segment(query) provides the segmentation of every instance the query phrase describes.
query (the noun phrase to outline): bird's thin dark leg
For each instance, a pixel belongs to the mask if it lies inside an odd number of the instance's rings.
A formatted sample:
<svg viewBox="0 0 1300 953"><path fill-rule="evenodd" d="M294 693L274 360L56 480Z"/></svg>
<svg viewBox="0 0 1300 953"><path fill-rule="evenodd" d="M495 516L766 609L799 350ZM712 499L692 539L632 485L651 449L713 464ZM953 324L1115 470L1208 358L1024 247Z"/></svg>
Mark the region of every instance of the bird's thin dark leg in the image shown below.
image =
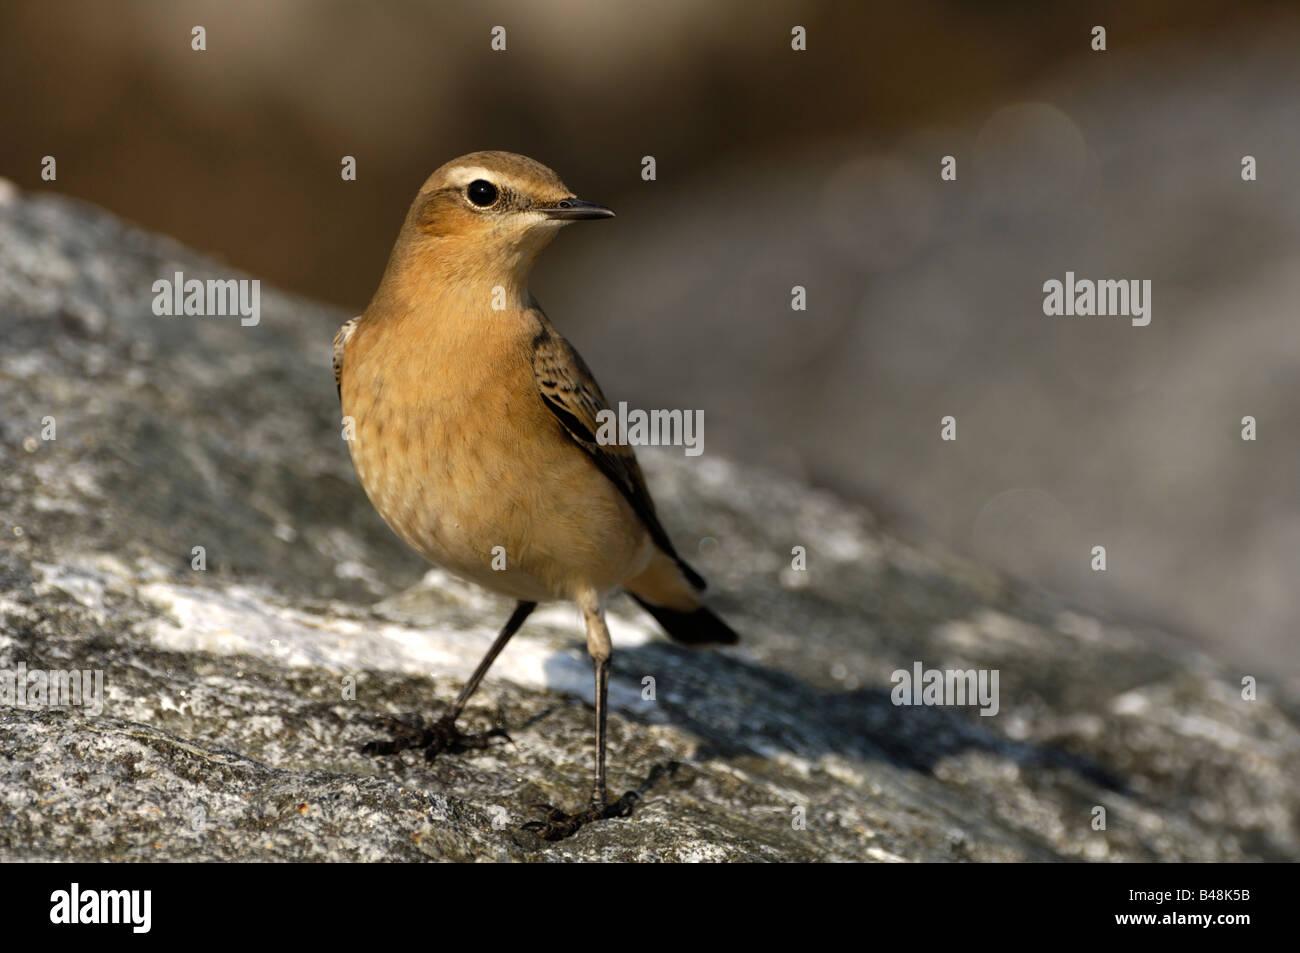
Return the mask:
<svg viewBox="0 0 1300 953"><path fill-rule="evenodd" d="M455 720L460 714L490 667L508 642L535 608L537 603L520 601L495 641L465 685L445 717Z"/></svg>
<svg viewBox="0 0 1300 953"><path fill-rule="evenodd" d="M541 805L545 819L524 825L545 840L560 840L573 835L584 825L592 821L616 817L626 817L631 814L638 796L635 792L629 791L612 804L606 804L606 740L607 702L610 662L608 656L594 658L596 713L595 750L596 755L595 780L590 804L586 809L571 814L547 805Z"/></svg>
<svg viewBox="0 0 1300 953"><path fill-rule="evenodd" d="M594 787L592 797L592 809L598 811L604 811L606 799L606 735L608 683L610 663L607 658L595 661L596 731L595 735L596 761Z"/></svg>
<svg viewBox="0 0 1300 953"><path fill-rule="evenodd" d="M607 804L606 779L606 745L607 701L610 666L610 660L606 658L595 662L596 694L596 773L590 813L593 820L614 817L625 817L631 814L638 796L635 791L628 791L612 804Z"/></svg>
<svg viewBox="0 0 1300 953"><path fill-rule="evenodd" d="M463 735L455 726L455 722L492 664L535 607L537 603L520 601L511 616L490 648L447 712L430 728L417 728L391 718L380 719L382 723L394 731L397 737L388 741L373 741L363 747L363 753L379 755L394 754L409 748L422 748L428 760L432 761L441 752L457 753L488 747L493 738L509 738L501 727L478 735Z"/></svg>

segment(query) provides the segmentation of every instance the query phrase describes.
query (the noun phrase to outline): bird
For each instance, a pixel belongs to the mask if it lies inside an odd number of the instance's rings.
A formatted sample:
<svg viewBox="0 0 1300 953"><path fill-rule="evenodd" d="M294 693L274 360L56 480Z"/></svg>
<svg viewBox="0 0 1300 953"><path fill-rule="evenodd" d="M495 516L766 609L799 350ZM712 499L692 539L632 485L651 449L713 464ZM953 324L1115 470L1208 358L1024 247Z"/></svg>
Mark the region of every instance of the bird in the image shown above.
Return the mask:
<svg viewBox="0 0 1300 953"><path fill-rule="evenodd" d="M633 791L611 802L606 792L606 721L612 646L604 612L608 598L624 590L676 641L690 645L736 644L737 633L701 601L706 581L678 554L659 517L632 446L599 436L598 415L610 406L587 364L549 320L527 285L540 251L568 224L614 218L612 209L577 198L552 169L526 156L503 151L478 151L450 160L428 176L409 207L376 291L363 314L343 324L333 342L333 367L350 453L359 482L379 515L409 547L438 567L515 601L514 611L454 702L431 727L419 727L388 719L394 738L368 743L363 750L376 756L422 747L428 760L490 746L505 730L465 735L455 723L491 665L539 602L570 601L580 610L595 681L595 762L592 794L586 805L571 812L542 804L543 818L525 826L547 840L561 840L591 822L631 815L638 796Z"/></svg>

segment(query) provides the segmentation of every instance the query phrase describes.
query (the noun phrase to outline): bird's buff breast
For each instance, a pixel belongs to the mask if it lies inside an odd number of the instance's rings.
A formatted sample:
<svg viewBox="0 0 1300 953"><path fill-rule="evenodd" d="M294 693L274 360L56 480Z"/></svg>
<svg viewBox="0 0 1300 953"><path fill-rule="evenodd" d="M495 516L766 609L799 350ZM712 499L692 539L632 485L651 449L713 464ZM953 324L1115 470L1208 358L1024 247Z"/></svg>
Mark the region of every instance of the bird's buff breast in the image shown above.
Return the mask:
<svg viewBox="0 0 1300 953"><path fill-rule="evenodd" d="M455 390L446 389L433 367L402 368L394 360L369 375L364 365L344 378L343 412L353 423L349 447L360 482L378 512L399 537L428 560L464 578L512 598L533 601L573 598L577 588L613 589L641 571L649 560L652 546L628 504L578 447L556 436L557 425L536 394L531 368L492 368L492 373L476 380L457 370Z"/></svg>

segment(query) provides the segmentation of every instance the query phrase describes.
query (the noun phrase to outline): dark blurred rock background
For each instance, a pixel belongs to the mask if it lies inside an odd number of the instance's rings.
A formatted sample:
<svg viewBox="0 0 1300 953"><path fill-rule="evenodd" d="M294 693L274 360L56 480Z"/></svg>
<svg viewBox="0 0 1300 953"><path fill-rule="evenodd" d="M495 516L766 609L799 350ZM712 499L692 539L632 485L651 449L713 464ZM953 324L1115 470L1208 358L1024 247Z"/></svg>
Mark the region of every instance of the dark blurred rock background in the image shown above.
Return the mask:
<svg viewBox="0 0 1300 953"><path fill-rule="evenodd" d="M613 399L707 410L706 450L775 467L869 503L905 535L936 538L1092 608L1171 624L1243 663L1295 674L1300 518L1297 487L1300 211L1293 175L1300 158L1300 30L1293 4L917 3L903 5L756 3L351 4L242 2L7 3L0 7L0 173L24 188L85 198L291 290L359 312L373 288L414 187L442 160L476 148L512 148L551 163L578 192L617 207L618 221L565 235L545 258L535 285L543 303L595 366ZM1041 283L1072 269L1081 276L1152 278L1155 316L1147 329L1113 319L1047 319L1041 313ZM958 417L959 442L939 443L938 419ZM1260 181L1240 182L1241 155L1259 157ZM1088 550L1106 544L1111 570L1091 573ZM943 154L958 156L958 182L938 181ZM359 181L339 181L340 156L358 157ZM808 287L809 311L789 311L791 285ZM1108 52L1088 51L1092 25L1108 27ZM788 49L793 24L808 27L808 53ZM1259 418L1257 443L1237 438L1244 414ZM40 182L40 158L58 157L58 182ZM658 159L658 181L639 180L641 155ZM490 51L489 29L507 27L508 52ZM190 51L192 25L207 28L207 52ZM321 323L322 356L335 328Z"/></svg>

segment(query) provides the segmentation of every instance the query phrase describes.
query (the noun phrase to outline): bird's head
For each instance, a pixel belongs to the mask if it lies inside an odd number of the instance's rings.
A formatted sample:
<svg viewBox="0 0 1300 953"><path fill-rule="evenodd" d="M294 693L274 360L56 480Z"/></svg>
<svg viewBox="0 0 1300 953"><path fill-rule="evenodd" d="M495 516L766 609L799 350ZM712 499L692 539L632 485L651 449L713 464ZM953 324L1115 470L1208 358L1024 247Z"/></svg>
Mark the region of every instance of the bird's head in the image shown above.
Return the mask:
<svg viewBox="0 0 1300 953"><path fill-rule="evenodd" d="M498 150L471 153L446 163L428 178L413 202L404 227L404 239L416 248L459 270L505 272L522 281L536 256L561 227L572 222L613 217L613 210L577 198L553 170L525 156Z"/></svg>

